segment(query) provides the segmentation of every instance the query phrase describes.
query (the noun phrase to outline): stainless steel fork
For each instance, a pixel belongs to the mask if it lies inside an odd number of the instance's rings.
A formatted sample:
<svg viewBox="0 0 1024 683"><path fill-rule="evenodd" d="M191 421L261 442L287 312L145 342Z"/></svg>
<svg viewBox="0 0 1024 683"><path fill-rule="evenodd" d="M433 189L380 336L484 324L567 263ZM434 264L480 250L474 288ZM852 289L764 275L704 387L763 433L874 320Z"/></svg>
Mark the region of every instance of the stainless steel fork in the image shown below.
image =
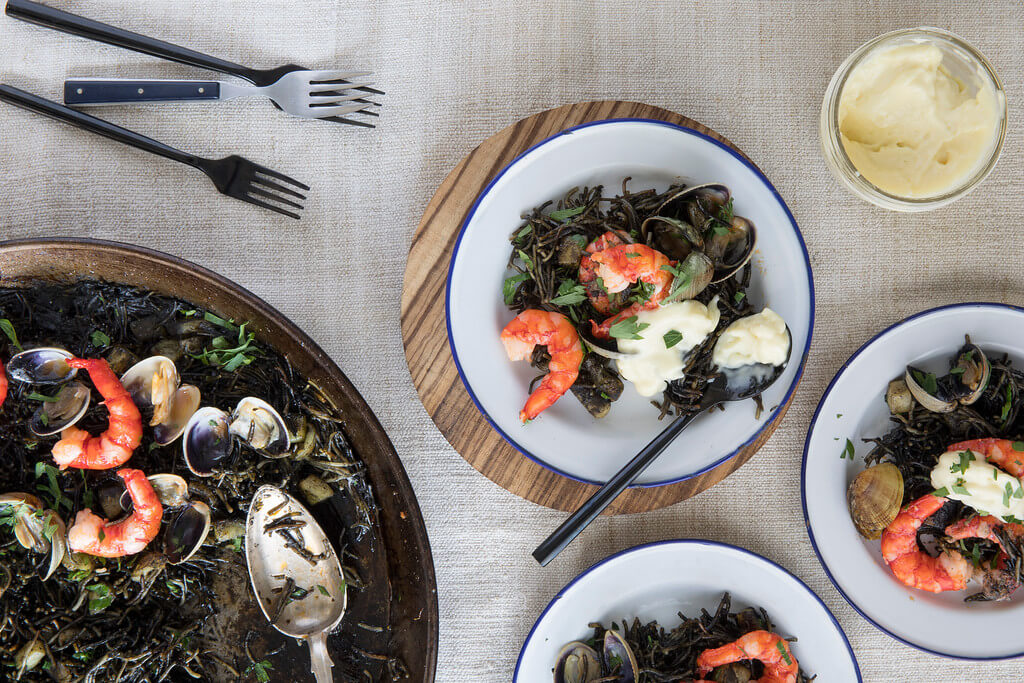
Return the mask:
<svg viewBox="0 0 1024 683"><path fill-rule="evenodd" d="M296 219L301 216L285 207L298 210L304 208L297 202L306 199L304 192L310 190L308 186L285 175L236 155L220 159L208 159L184 152L130 130L8 85L0 84L0 100L55 119L142 150L188 165L203 171L223 194Z"/></svg>
<svg viewBox="0 0 1024 683"><path fill-rule="evenodd" d="M222 81L146 79L104 79L100 78L72 79L65 81L64 94L65 104L76 106L136 103L156 103L190 101L219 101L243 97L265 97L270 99L286 112L293 115L308 118L338 117L364 110L374 105L365 101L359 102L365 95L357 89L371 85L372 81L364 80L372 72L349 72L334 70L296 71L285 74L273 84L262 87Z"/></svg>

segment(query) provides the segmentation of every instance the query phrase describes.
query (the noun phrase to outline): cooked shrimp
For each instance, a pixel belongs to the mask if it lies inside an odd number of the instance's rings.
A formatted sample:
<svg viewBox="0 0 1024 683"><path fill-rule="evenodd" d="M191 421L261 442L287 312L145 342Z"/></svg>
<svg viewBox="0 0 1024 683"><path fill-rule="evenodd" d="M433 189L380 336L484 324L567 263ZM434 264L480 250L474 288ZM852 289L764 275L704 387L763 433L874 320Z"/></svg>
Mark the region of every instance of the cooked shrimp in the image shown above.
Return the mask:
<svg viewBox="0 0 1024 683"><path fill-rule="evenodd" d="M577 332L567 317L559 313L530 309L522 312L504 328L500 336L509 358L514 361L529 359L536 345L546 345L550 358L548 373L530 396L520 414L520 418L524 423L535 418L560 398L576 380L584 354Z"/></svg>
<svg viewBox="0 0 1024 683"><path fill-rule="evenodd" d="M983 566L976 571L975 578L981 578L983 596L991 600L1007 600L1020 585L1015 572L1007 570L1010 565L1010 557L997 530L1002 529L1013 539L1024 538L1024 526L1016 523L1005 523L993 516L976 515L945 527L946 536L953 540L976 538L987 540L999 546L1002 551L989 566Z"/></svg>
<svg viewBox="0 0 1024 683"><path fill-rule="evenodd" d="M101 359L73 359L68 361L69 367L87 370L96 388L104 398L109 414L108 430L96 437L72 425L61 432L62 439L53 446L52 453L55 460L62 470L71 467L86 469L108 469L125 464L139 444L142 436L142 418L139 410L106 361Z"/></svg>
<svg viewBox="0 0 1024 683"><path fill-rule="evenodd" d="M621 301L617 305L612 302L608 292L598 279L598 266L591 257L593 254L625 243L614 231L608 231L591 242L586 248L579 267L579 281L584 287L591 303L597 311L603 315L610 315L621 308ZM620 300L625 297L615 297Z"/></svg>
<svg viewBox="0 0 1024 683"><path fill-rule="evenodd" d="M672 274L662 268L673 264L667 256L643 244L625 244L616 246L594 253L590 258L598 264L597 276L601 278L608 292L613 293L623 291L633 283L641 281L654 286L654 290L646 301L634 303L600 324L593 323L594 335L608 339L611 326L642 311L657 308L660 302L669 294L673 278Z"/></svg>
<svg viewBox="0 0 1024 683"><path fill-rule="evenodd" d="M124 482L133 504L133 513L124 520L112 523L98 516L88 509L79 510L74 524L68 532L68 542L70 550L96 556L111 558L140 553L157 536L160 530L163 508L147 477L140 469L121 469L116 472Z"/></svg>
<svg viewBox="0 0 1024 683"><path fill-rule="evenodd" d="M886 528L881 537L881 551L884 559L896 578L908 586L931 592L939 592L963 589L972 573L971 563L958 553L948 550L935 557L929 555L918 546L917 533L922 524L946 502L945 498L927 494L904 507L891 524Z"/></svg>
<svg viewBox="0 0 1024 683"><path fill-rule="evenodd" d="M999 467L1008 473L1018 478L1024 476L1024 451L1018 451L1013 448L1014 441L1006 439L984 438L956 443L948 447L947 452L970 451L981 454L991 463Z"/></svg>
<svg viewBox="0 0 1024 683"><path fill-rule="evenodd" d="M732 643L716 648L706 650L699 655L697 662L700 675L705 676L715 668L738 661L755 659L764 663L764 672L762 677L751 683L795 683L799 672L799 666L792 654L788 642L776 634L762 630L747 633Z"/></svg>
<svg viewBox="0 0 1024 683"><path fill-rule="evenodd" d="M0 406L1 408L7 398L8 388L8 381L4 364L0 360Z"/></svg>

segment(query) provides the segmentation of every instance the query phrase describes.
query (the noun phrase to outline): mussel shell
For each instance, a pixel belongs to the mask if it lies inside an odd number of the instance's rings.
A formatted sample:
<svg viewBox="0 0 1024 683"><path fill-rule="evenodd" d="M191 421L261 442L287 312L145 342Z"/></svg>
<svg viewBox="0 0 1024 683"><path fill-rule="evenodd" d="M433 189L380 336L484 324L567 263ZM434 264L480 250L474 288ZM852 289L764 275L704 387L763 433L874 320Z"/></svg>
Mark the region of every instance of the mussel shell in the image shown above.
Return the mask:
<svg viewBox="0 0 1024 683"><path fill-rule="evenodd" d="M603 657L604 663L609 672L618 675L618 680L622 683L635 683L639 670L635 656L628 644L617 631L610 630L605 633L603 648Z"/></svg>
<svg viewBox="0 0 1024 683"><path fill-rule="evenodd" d="M949 395L945 383L937 380L937 386L933 395L918 382L917 377L923 377L929 374L913 366L907 366L904 377L906 383L913 396L923 407L932 412L939 413L953 412L957 404L957 400Z"/></svg>
<svg viewBox="0 0 1024 683"><path fill-rule="evenodd" d="M886 527L890 525L896 517L902 505L904 492L904 483L902 475L897 466L891 463L883 463L869 467L858 474L850 485L847 492L847 500L852 520L859 533L865 538L871 540L878 539Z"/></svg>
<svg viewBox="0 0 1024 683"><path fill-rule="evenodd" d="M573 641L563 647L558 656L554 670L554 683L590 683L601 678L602 674L602 669L600 656L594 649L579 641Z"/></svg>
<svg viewBox="0 0 1024 683"><path fill-rule="evenodd" d="M229 432L230 419L227 413L216 408L206 407L195 412L189 420L184 431L182 443L184 457L189 470L198 476L205 477L212 476L215 467L232 453L233 441Z"/></svg>
<svg viewBox="0 0 1024 683"><path fill-rule="evenodd" d="M667 198L655 213L660 216L674 217L684 220L702 232L710 215L715 215L729 201L731 194L729 188L724 185L715 183L709 183L685 188Z"/></svg>
<svg viewBox="0 0 1024 683"><path fill-rule="evenodd" d="M170 564L179 564L190 559L203 544L210 530L211 524L211 510L205 503L195 501L184 507L172 517L164 533L164 554Z"/></svg>
<svg viewBox="0 0 1024 683"><path fill-rule="evenodd" d="M662 301L662 305L695 298L713 281L714 273L714 266L711 260L702 252L694 251L676 266L677 277L685 278L685 283L677 288ZM671 287L676 288L674 280Z"/></svg>
<svg viewBox="0 0 1024 683"><path fill-rule="evenodd" d="M169 445L182 435L190 419L199 408L201 401L201 394L199 388L186 384L179 386L170 400L170 408L165 420L153 426L153 432L154 440L161 446Z"/></svg>
<svg viewBox="0 0 1024 683"><path fill-rule="evenodd" d="M231 416L230 423L230 432L248 443L254 448L271 457L284 455L289 449L290 437L286 423L277 410L264 400L249 396L240 401Z"/></svg>
<svg viewBox="0 0 1024 683"><path fill-rule="evenodd" d="M645 238L649 238L651 245L656 249L674 260L682 260L694 250L702 250L704 246L704 240L701 233L695 227L683 220L661 216L653 216L644 220L641 226L641 233Z"/></svg>
<svg viewBox="0 0 1024 683"><path fill-rule="evenodd" d="M712 282L721 282L731 277L748 264L753 254L756 244L756 230L752 222L741 216L734 216L728 229L721 231L715 230L707 241L705 252L715 265L715 270Z"/></svg>
<svg viewBox="0 0 1024 683"><path fill-rule="evenodd" d="M48 436L56 434L78 422L87 413L91 399L91 390L81 382L74 381L62 386L55 396L56 400L42 402L35 411L30 421L30 429L36 436Z"/></svg>
<svg viewBox="0 0 1024 683"><path fill-rule="evenodd" d="M71 353L63 349L48 347L41 347L20 352L12 357L5 367L9 377L17 381L33 384L60 384L73 378L77 373L77 369L70 367L66 362L74 357Z"/></svg>

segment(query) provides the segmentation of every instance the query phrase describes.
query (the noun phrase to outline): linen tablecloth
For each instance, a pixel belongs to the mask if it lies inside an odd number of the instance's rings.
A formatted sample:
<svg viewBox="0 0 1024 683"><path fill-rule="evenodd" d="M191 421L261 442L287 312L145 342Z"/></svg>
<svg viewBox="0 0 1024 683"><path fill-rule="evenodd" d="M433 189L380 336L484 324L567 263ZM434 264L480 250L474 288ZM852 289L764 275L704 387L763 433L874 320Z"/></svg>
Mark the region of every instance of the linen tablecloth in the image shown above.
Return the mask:
<svg viewBox="0 0 1024 683"><path fill-rule="evenodd" d="M315 187L301 223L220 196L200 173L0 104L0 239L62 235L120 240L166 251L213 269L257 293L300 325L333 356L363 394L387 429L411 477L428 524L437 570L442 632L437 680L448 683L509 681L523 639L546 602L572 577L603 557L638 543L693 536L738 544L778 562L806 581L826 602L850 637L866 681L1020 681L1024 662L964 663L929 656L888 638L855 613L827 580L804 530L799 499L799 463L810 416L827 383L845 359L879 329L927 307L973 299L1022 303L1020 226L1024 220L1024 138L1017 108L1024 82L1024 8L1017 2L787 0L781 1L604 2L593 0L522 2L387 0L146 0L49 0L53 5L243 63L266 66L292 61L316 67L370 67L387 94L379 128L369 131L285 117L264 102L105 109L113 121L208 157L238 153L305 181ZM688 115L729 137L759 165L787 200L808 242L817 290L817 326L804 380L780 429L750 464L712 490L661 512L600 520L550 567L541 570L529 556L536 544L565 517L501 491L462 460L436 430L418 400L404 360L397 313L407 248L426 202L454 164L487 136L526 115L569 102L606 98L644 101ZM1004 79L1010 105L1009 131L1000 165L980 189L948 208L921 215L902 215L873 207L850 195L829 174L818 150L817 120L822 94L836 67L856 46L882 32L917 25L941 26L965 37L984 52ZM59 101L65 76L209 77L198 71L0 17L0 80Z"/></svg>

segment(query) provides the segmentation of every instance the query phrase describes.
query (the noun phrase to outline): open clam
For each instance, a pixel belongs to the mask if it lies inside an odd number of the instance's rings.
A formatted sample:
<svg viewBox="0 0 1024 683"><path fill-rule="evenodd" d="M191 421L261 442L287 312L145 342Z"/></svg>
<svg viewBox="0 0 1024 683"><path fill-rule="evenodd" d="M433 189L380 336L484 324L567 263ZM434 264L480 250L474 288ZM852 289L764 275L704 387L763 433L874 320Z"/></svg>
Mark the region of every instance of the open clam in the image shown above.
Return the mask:
<svg viewBox="0 0 1024 683"><path fill-rule="evenodd" d="M248 396L239 402L231 416L230 432L240 437L254 448L270 456L280 456L286 452L290 444L289 432L286 424L280 414L264 400Z"/></svg>
<svg viewBox="0 0 1024 683"><path fill-rule="evenodd" d="M193 501L173 515L164 533L164 554L170 564L180 564L190 559L204 543L209 533L211 526L211 510L205 503Z"/></svg>
<svg viewBox="0 0 1024 683"><path fill-rule="evenodd" d="M701 250L705 247L703 236L699 230L684 220L663 216L653 216L646 219L641 225L641 235L656 249L675 261L683 259L695 250Z"/></svg>
<svg viewBox="0 0 1024 683"><path fill-rule="evenodd" d="M603 648L603 658L605 666L612 675L618 675L617 680L623 683L635 683L638 677L639 669L634 653L626 641L617 631L610 630L605 633Z"/></svg>
<svg viewBox="0 0 1024 683"><path fill-rule="evenodd" d="M950 373L960 381L953 383L952 392L960 403L964 405L971 405L979 399L988 385L991 374L991 364L986 355L981 349L971 342L968 336L965 344L958 351Z"/></svg>
<svg viewBox="0 0 1024 683"><path fill-rule="evenodd" d="M728 225L716 225L712 227L706 244L705 253L715 266L713 282L721 282L731 277L748 264L756 246L756 229L750 220L741 216L732 216Z"/></svg>
<svg viewBox="0 0 1024 683"><path fill-rule="evenodd" d="M947 383L939 380L935 375L913 366L907 366L904 377L907 386L913 396L923 407L932 412L941 413L953 412L958 402L949 390Z"/></svg>
<svg viewBox="0 0 1024 683"><path fill-rule="evenodd" d="M710 221L727 205L731 197L730 189L724 185L716 183L701 184L685 188L667 198L658 209L656 213L660 216L672 217L685 221L703 235Z"/></svg>
<svg viewBox="0 0 1024 683"><path fill-rule="evenodd" d="M675 278L672 285L673 291L661 302L664 304L692 299L702 292L710 284L714 281L716 271L713 263L703 252L694 251L676 266ZM681 282L677 287L676 281Z"/></svg>
<svg viewBox="0 0 1024 683"><path fill-rule="evenodd" d="M187 423L183 436L182 446L186 464L191 471L198 476L205 477L212 475L215 467L229 456L233 447L233 441L229 432L230 422L228 414L216 408L206 407L195 412Z"/></svg>
<svg viewBox="0 0 1024 683"><path fill-rule="evenodd" d="M67 552L66 531L65 523L53 510L43 509L41 501L31 494L19 493L0 494L0 509L14 508L13 514L15 519L14 532L19 544L25 548L41 554L50 553L50 561L46 572L43 577L44 581L50 578L64 559Z"/></svg>
<svg viewBox="0 0 1024 683"><path fill-rule="evenodd" d="M198 410L201 399L199 389L191 385L182 385L174 361L164 356L153 356L138 362L122 375L121 381L132 397L133 401L141 408L152 408L153 413L149 425L153 427L154 440L161 445L168 445L181 436L193 414Z"/></svg>
<svg viewBox="0 0 1024 683"><path fill-rule="evenodd" d="M600 656L594 649L579 641L567 643L560 652L554 670L554 683L589 683L596 681L602 677L602 669Z"/></svg>
<svg viewBox="0 0 1024 683"><path fill-rule="evenodd" d="M41 347L23 351L11 357L6 366L6 370L9 377L17 381L33 384L60 384L73 378L77 373L77 369L71 368L66 362L74 357L71 353L63 349L48 347Z"/></svg>
<svg viewBox="0 0 1024 683"><path fill-rule="evenodd" d="M77 423L87 413L91 399L91 392L89 388L79 381L72 381L62 386L50 400L43 401L35 411L30 421L30 429L36 436L48 436L56 434Z"/></svg>

